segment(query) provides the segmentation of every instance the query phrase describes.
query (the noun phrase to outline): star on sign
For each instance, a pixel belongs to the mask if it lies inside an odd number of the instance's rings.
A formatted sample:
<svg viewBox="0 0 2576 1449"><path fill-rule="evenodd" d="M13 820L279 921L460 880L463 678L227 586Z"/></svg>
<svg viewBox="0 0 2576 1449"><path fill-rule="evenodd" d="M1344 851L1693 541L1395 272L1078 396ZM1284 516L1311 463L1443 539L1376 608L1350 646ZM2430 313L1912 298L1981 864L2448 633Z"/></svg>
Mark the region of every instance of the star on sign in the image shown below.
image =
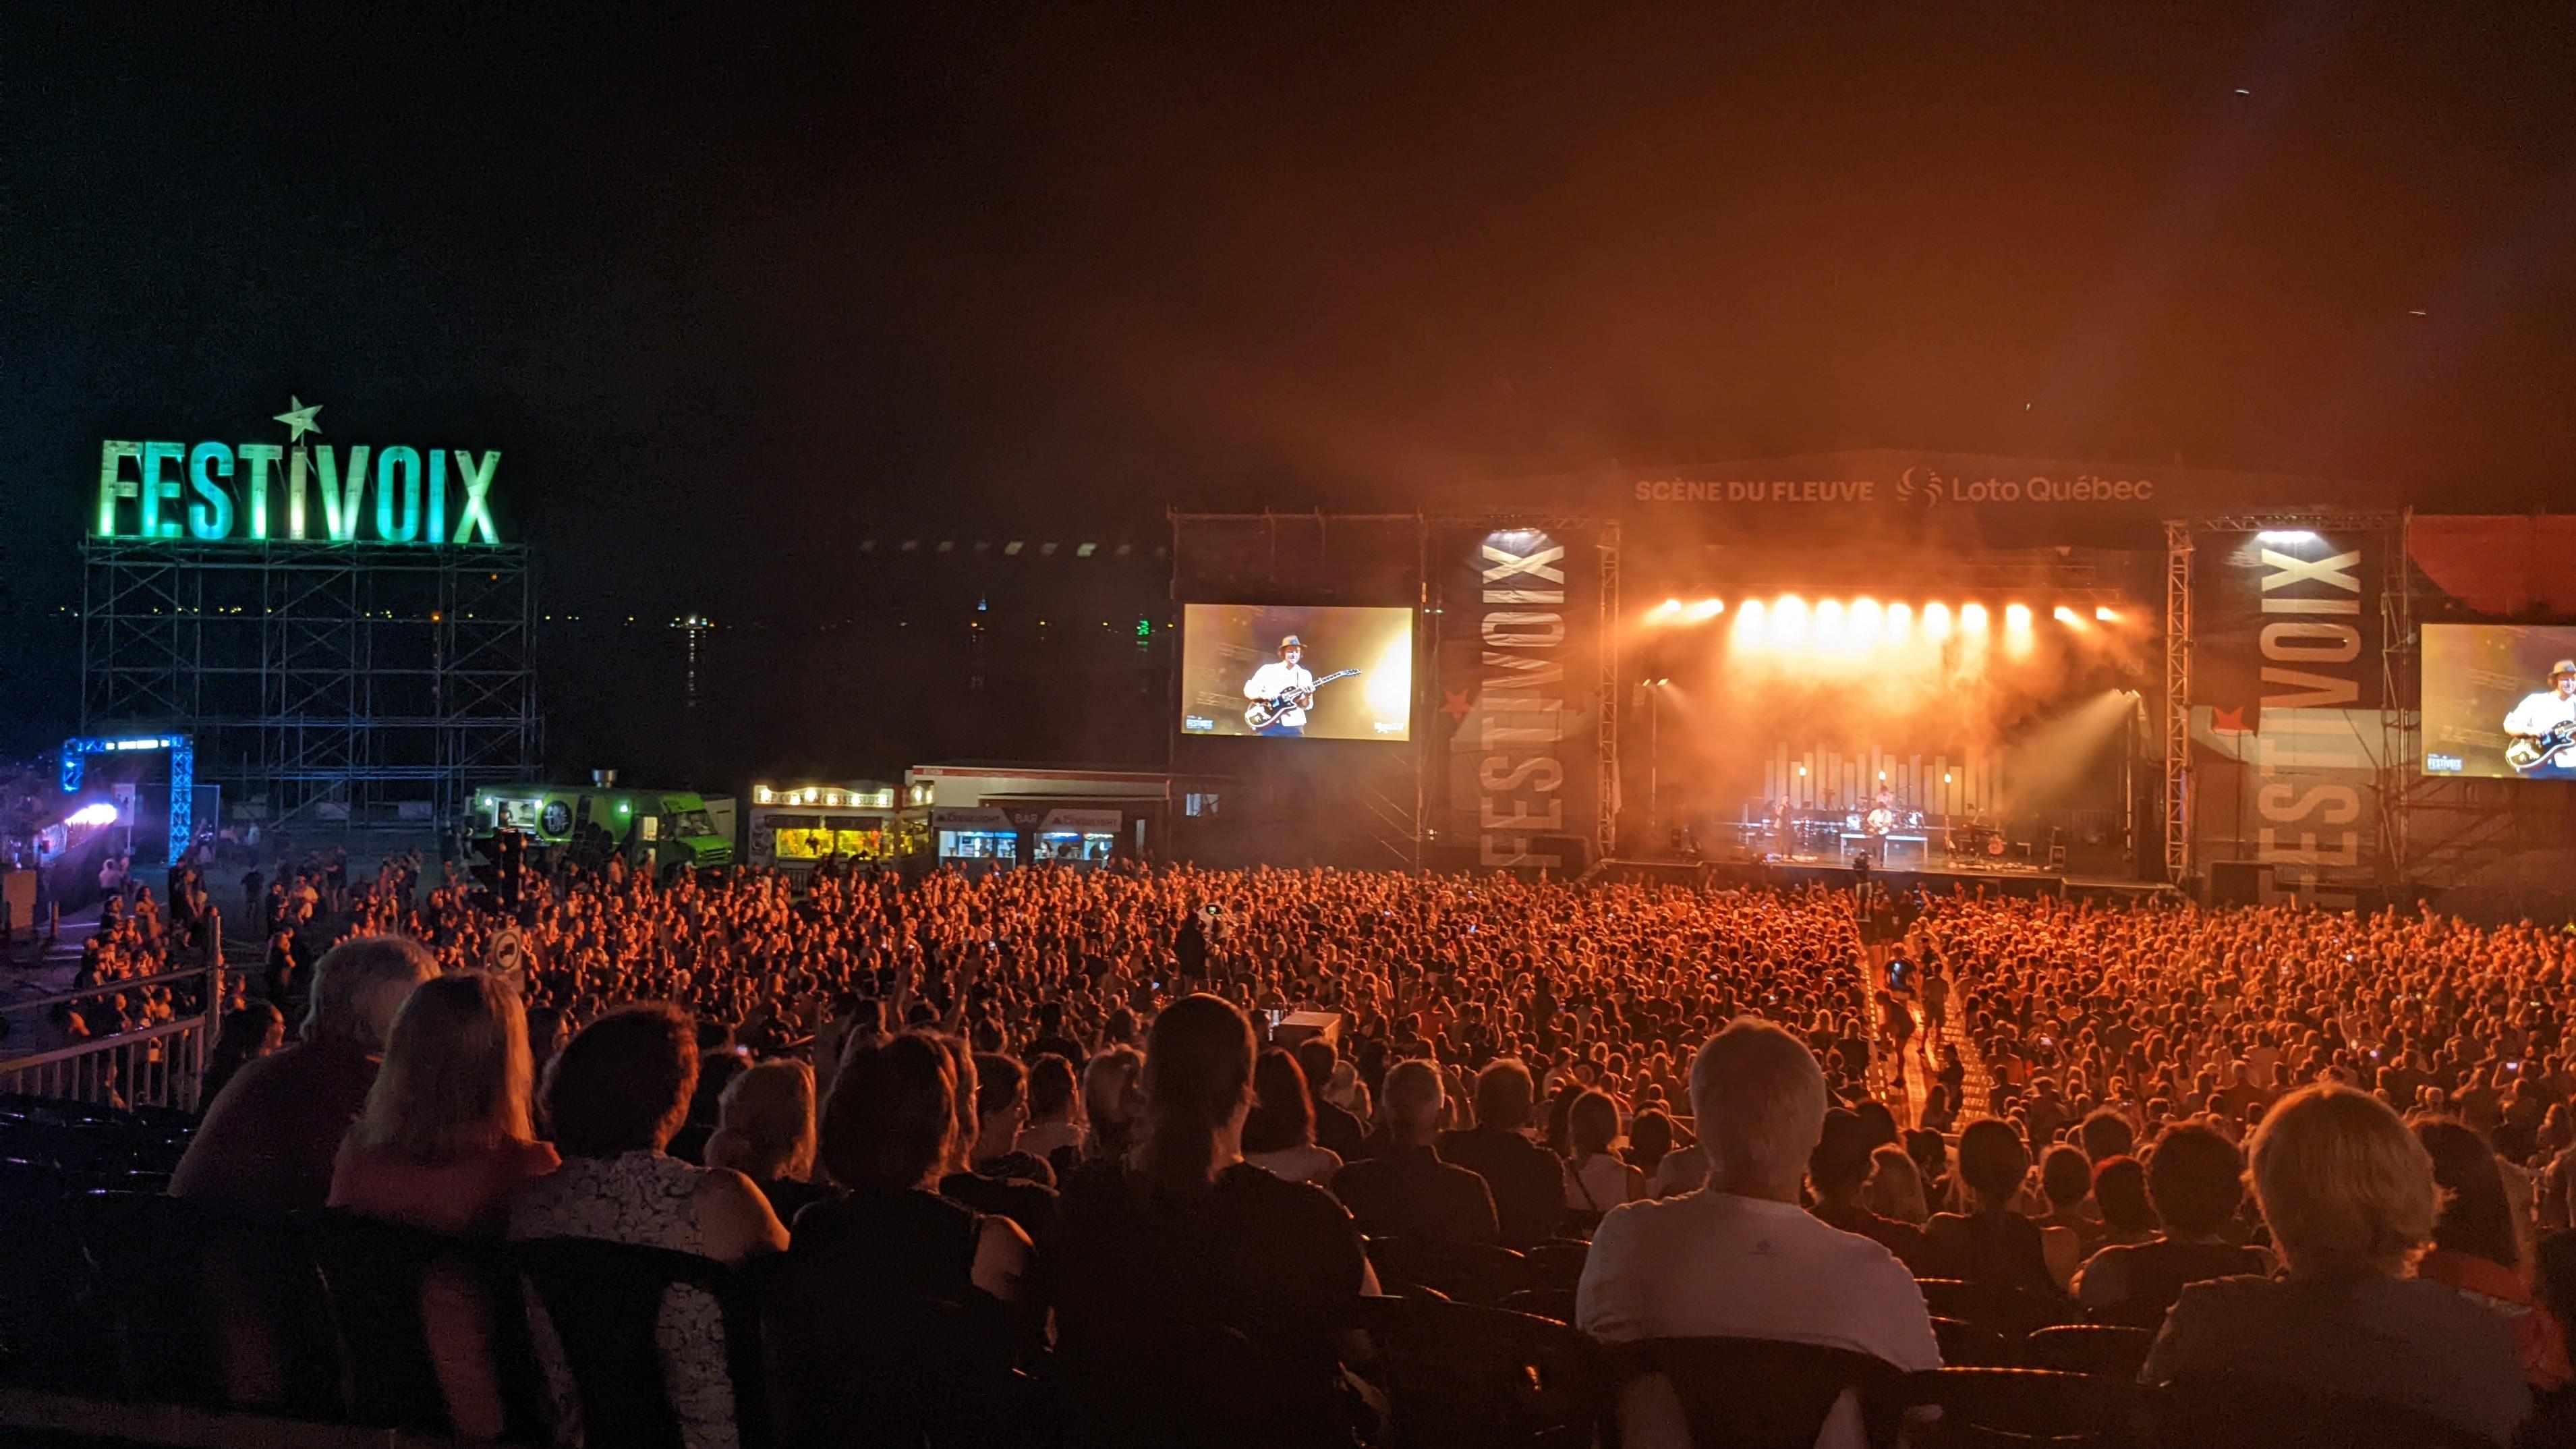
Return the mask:
<svg viewBox="0 0 2576 1449"><path fill-rule="evenodd" d="M307 432L321 432L315 419L323 405L304 405L297 396L290 394L290 410L274 416L275 420L288 426L292 431L289 443L300 442Z"/></svg>

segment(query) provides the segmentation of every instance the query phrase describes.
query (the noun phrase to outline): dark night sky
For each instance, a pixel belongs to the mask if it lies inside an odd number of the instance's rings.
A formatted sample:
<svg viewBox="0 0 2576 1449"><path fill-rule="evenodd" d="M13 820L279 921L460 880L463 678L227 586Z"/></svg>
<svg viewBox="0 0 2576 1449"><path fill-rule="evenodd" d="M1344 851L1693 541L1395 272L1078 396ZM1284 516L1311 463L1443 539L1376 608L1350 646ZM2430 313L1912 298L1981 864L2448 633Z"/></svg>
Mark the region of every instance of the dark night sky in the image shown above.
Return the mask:
<svg viewBox="0 0 2576 1449"><path fill-rule="evenodd" d="M102 437L268 438L290 391L322 404L329 437L502 447L506 526L541 547L556 604L758 611L776 573L853 567L842 542L887 527L1154 539L1164 507L1401 507L1468 499L1486 477L1882 445L2392 477L2429 507L2576 506L2576 11L2567 6L2089 5L1795 6L1798 17L1620 21L1577 7L1198 6L1159 19L1066 5L980 20L885 5L834 23L742 4L640 21L585 7L319 9L12 5L0 36L0 504L22 621L77 596L74 554ZM0 715L41 712L24 691L70 678L49 632L1 651Z"/></svg>

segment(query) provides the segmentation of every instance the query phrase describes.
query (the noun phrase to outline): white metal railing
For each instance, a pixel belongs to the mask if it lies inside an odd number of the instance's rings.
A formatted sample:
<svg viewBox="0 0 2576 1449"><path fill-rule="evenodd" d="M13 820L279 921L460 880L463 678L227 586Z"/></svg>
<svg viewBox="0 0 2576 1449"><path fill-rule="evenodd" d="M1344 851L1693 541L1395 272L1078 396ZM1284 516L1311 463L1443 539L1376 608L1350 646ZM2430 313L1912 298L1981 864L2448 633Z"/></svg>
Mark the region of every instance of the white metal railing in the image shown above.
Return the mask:
<svg viewBox="0 0 2576 1449"><path fill-rule="evenodd" d="M11 1037L35 1035L60 1009L153 986L171 986L175 995L194 995L199 1005L195 1013L141 1029L73 1042L54 1048L0 1060L0 1092L74 1100L102 1106L151 1106L197 1111L203 1070L220 1019L220 964L210 964L147 977L133 978L7 1003L0 1014L12 1020Z"/></svg>

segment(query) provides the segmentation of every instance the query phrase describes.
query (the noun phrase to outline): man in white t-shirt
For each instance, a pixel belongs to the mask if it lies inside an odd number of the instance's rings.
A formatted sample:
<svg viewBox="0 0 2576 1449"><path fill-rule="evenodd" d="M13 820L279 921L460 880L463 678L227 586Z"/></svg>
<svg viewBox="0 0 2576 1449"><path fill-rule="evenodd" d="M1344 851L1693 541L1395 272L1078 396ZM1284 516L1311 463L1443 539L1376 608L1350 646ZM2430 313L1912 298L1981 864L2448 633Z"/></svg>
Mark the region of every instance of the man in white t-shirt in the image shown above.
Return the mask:
<svg viewBox="0 0 2576 1449"><path fill-rule="evenodd" d="M1922 1296L1910 1272L1879 1242L1831 1227L1801 1209L1797 1200L1809 1156L1821 1138L1828 1102L1823 1072L1805 1044L1770 1023L1741 1017L1703 1046L1692 1068L1691 1099L1709 1172L1709 1186L1679 1197L1635 1202L1611 1210L1599 1225L1578 1289L1577 1325L1607 1343L1686 1337L1734 1337L1821 1345L1868 1354L1906 1372L1940 1367L1939 1351ZM1623 1390L1620 1407L1629 1449L1685 1449L1690 1441L1677 1398L1661 1379L1645 1379ZM1848 1392L1826 1418L1818 1449L1864 1449L1859 1403Z"/></svg>
<svg viewBox="0 0 2576 1449"><path fill-rule="evenodd" d="M2539 742L2544 750L2554 738L2552 733L2576 724L2576 660L2559 660L2551 666L2547 688L2525 696L2502 721L2502 732L2519 740ZM2517 767L2528 773L2576 773L2576 749L2561 749L2548 759Z"/></svg>
<svg viewBox="0 0 2576 1449"><path fill-rule="evenodd" d="M1291 634L1281 640L1276 661L1264 664L1244 683L1243 694L1248 701L1269 704L1285 699L1285 705L1275 711L1273 718L1256 732L1266 736L1300 736L1307 721L1307 707L1311 705L1315 684L1312 674L1302 664L1303 648L1298 636Z"/></svg>

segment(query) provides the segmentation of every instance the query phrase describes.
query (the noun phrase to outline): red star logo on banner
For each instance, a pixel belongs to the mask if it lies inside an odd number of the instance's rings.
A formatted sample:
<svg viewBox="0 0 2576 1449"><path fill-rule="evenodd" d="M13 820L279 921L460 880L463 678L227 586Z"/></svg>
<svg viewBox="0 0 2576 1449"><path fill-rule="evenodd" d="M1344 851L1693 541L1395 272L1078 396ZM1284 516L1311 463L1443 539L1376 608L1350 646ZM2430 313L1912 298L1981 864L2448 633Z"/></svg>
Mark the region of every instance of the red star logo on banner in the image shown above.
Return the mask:
<svg viewBox="0 0 2576 1449"><path fill-rule="evenodd" d="M2211 724L2212 732L2225 733L2245 733L2248 728L2245 722L2245 709L2240 706L2233 708L2212 708Z"/></svg>
<svg viewBox="0 0 2576 1449"><path fill-rule="evenodd" d="M1461 723L1473 707L1471 691L1465 690L1443 690L1444 702L1439 711L1450 717L1454 723Z"/></svg>

